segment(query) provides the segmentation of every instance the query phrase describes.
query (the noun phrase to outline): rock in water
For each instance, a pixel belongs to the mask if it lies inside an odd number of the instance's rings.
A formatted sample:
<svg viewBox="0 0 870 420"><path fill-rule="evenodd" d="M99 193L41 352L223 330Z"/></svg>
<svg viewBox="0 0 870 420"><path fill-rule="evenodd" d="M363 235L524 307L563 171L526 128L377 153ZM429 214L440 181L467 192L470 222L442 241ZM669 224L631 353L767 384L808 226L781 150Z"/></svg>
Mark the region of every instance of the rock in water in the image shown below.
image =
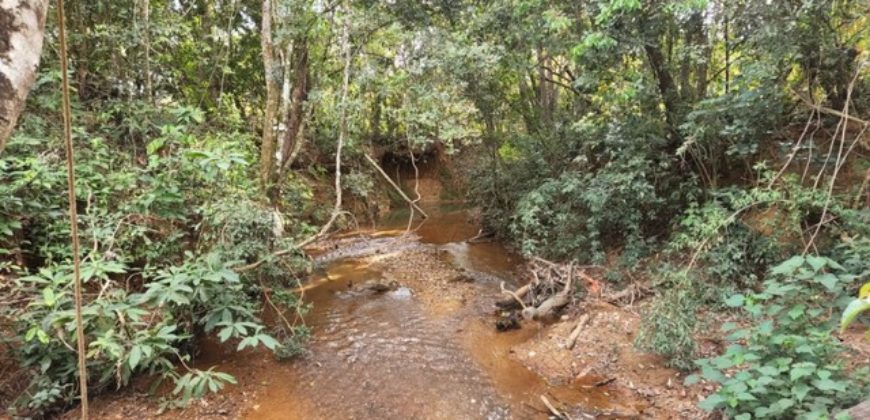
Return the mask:
<svg viewBox="0 0 870 420"><path fill-rule="evenodd" d="M398 288L388 293L388 295L392 298L400 300L405 300L410 299L413 295L412 289L405 287L398 287Z"/></svg>
<svg viewBox="0 0 870 420"><path fill-rule="evenodd" d="M521 328L520 319L516 311L511 311L509 312L502 312L499 318L496 322L496 329L500 332L504 332Z"/></svg>

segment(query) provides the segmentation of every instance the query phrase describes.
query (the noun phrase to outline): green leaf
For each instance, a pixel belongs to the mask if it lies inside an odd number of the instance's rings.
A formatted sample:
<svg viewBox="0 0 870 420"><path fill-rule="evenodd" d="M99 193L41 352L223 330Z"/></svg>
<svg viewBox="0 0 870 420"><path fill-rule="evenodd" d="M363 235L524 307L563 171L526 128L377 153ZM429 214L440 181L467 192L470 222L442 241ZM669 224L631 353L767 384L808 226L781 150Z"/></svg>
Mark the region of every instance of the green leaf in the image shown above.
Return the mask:
<svg viewBox="0 0 870 420"><path fill-rule="evenodd" d="M698 408L699 407L706 411L712 411L722 406L726 401L724 397L717 393L712 394L698 404Z"/></svg>
<svg viewBox="0 0 870 420"><path fill-rule="evenodd" d="M55 306L56 302L57 302L57 298L54 291L51 287L47 287L43 289L43 300L45 304L48 308Z"/></svg>
<svg viewBox="0 0 870 420"><path fill-rule="evenodd" d="M797 363L793 365L790 371L790 380L795 381L803 377L809 376L813 374L817 367L815 363L809 362L804 362L800 363Z"/></svg>
<svg viewBox="0 0 870 420"><path fill-rule="evenodd" d="M234 330L232 326L228 326L221 329L218 335L221 342L225 342L231 337Z"/></svg>
<svg viewBox="0 0 870 420"><path fill-rule="evenodd" d="M771 274L776 275L785 275L794 273L797 268L803 265L805 261L804 256L794 256L776 266L771 269Z"/></svg>
<svg viewBox="0 0 870 420"><path fill-rule="evenodd" d="M743 306L743 305L745 301L745 296L742 294L731 295L728 299L725 300L725 304L730 307L734 308Z"/></svg>
<svg viewBox="0 0 870 420"><path fill-rule="evenodd" d="M845 392L846 388L845 384L841 382L830 380L832 379L820 379L812 381L812 384L817 388L823 391L836 391Z"/></svg>
<svg viewBox="0 0 870 420"><path fill-rule="evenodd" d="M131 370L135 369L138 365L142 355L142 350L140 345L136 345L132 347L130 352L128 362L129 360L129 365Z"/></svg>
<svg viewBox="0 0 870 420"><path fill-rule="evenodd" d="M827 260L826 258L812 255L806 257L806 261L813 269L813 270L817 272L826 265Z"/></svg>
<svg viewBox="0 0 870 420"><path fill-rule="evenodd" d="M780 372L778 368L771 366L764 365L756 369L764 375L771 376L771 377L778 376Z"/></svg>
<svg viewBox="0 0 870 420"><path fill-rule="evenodd" d="M811 389L811 387L805 383L801 383L796 385L791 388L791 392L792 392L799 402L803 402L804 399Z"/></svg>
<svg viewBox="0 0 870 420"><path fill-rule="evenodd" d="M261 334L257 336L257 337L262 344L270 350L274 350L281 344L277 340L270 336L265 334Z"/></svg>
<svg viewBox="0 0 870 420"><path fill-rule="evenodd" d="M839 282L838 277L830 273L826 273L815 277L814 279L818 282L822 284L829 291L835 291Z"/></svg>
<svg viewBox="0 0 870 420"><path fill-rule="evenodd" d="M793 399L787 398L782 398L776 402L776 406L782 411L784 411L791 407L795 405L795 401Z"/></svg>

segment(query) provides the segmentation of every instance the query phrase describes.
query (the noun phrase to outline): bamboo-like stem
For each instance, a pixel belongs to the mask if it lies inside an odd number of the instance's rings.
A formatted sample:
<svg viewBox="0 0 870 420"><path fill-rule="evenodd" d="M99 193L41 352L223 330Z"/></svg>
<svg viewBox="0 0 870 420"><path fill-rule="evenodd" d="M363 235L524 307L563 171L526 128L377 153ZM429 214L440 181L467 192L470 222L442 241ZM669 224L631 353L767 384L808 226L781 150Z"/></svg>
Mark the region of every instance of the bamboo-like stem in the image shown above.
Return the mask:
<svg viewBox="0 0 870 420"><path fill-rule="evenodd" d="M88 401L86 354L86 347L82 311L83 301L80 268L80 260L75 185L75 177L74 154L71 131L71 112L68 73L67 47L65 23L64 0L58 0L57 11L59 30L60 56L62 80L62 93L63 130L66 153L68 198L73 263L74 301L74 306L76 329L81 411L81 419L87 420L89 412Z"/></svg>

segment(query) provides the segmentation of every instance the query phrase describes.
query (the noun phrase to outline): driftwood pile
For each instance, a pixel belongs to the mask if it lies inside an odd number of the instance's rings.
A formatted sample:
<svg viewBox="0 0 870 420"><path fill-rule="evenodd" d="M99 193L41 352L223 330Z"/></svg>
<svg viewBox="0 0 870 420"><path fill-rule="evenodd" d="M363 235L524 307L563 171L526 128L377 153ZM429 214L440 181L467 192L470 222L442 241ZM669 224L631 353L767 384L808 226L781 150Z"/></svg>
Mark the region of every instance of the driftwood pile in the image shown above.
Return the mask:
<svg viewBox="0 0 870 420"><path fill-rule="evenodd" d="M591 294L596 295L600 293L600 283L586 273L587 266L578 266L573 263L559 264L539 258L535 258L529 263L528 268L530 279L527 284L512 291L505 288L503 282L501 286L502 292L508 297L497 302L496 306L502 311L502 317L497 324L498 330L506 330L518 327L519 319L518 312L524 320L546 320L555 318L559 310L581 296Z"/></svg>

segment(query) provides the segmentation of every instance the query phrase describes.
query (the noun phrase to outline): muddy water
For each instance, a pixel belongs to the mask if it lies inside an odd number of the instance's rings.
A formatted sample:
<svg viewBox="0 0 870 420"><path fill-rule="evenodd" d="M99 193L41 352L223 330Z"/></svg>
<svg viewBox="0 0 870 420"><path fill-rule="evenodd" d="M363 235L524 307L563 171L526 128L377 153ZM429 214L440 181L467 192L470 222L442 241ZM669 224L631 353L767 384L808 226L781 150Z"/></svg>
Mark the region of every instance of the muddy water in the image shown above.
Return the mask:
<svg viewBox="0 0 870 420"><path fill-rule="evenodd" d="M504 419L548 418L539 395L548 395L551 401L594 408L607 407L604 397L572 385L551 386L510 357L511 347L542 332L537 325L529 324L519 331L496 333L490 316L492 300L498 295L500 280L510 281L519 258L494 243L469 244L463 241L478 233L463 210L433 211L433 217L400 244L390 248L387 244L404 231L405 220L400 215L380 228L357 233L369 238L367 245L379 247L382 240L386 255L415 247L437 248L437 255L445 261L468 272L481 273L470 286L475 294L456 306L421 301L418 293L427 279L396 278L402 287L377 295L357 287L369 280L383 281L385 273L377 269L377 256L364 258L358 249L338 249L321 256L322 272L311 279L304 298L315 305L305 320L313 332L308 357L258 370L255 377L264 385L245 416L250 419ZM404 287L405 282L416 284L417 290Z"/></svg>

